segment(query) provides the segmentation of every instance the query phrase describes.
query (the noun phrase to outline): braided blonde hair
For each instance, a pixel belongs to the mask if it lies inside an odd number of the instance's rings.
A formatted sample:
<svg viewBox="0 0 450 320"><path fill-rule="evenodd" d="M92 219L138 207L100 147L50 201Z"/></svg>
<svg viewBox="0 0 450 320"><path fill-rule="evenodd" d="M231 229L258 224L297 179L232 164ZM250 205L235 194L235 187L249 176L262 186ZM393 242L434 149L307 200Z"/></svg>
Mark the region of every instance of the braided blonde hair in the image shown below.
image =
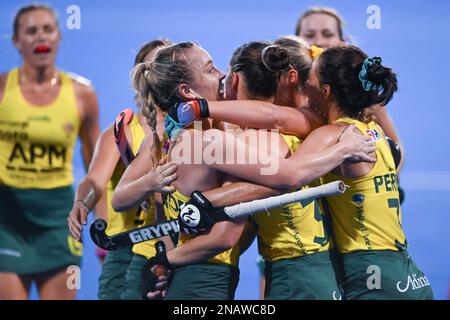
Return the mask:
<svg viewBox="0 0 450 320"><path fill-rule="evenodd" d="M191 42L186 42L167 47L160 50L153 61L150 61L136 65L133 71L132 78L133 87L136 94L136 102L140 109L153 133L153 143L151 151L151 157L153 161L153 166L158 165L162 153L161 146L161 142L157 133L157 109L166 111L177 103L182 101L178 94L178 88L180 84L192 84L194 77L190 61L186 57L185 52L196 45Z"/></svg>

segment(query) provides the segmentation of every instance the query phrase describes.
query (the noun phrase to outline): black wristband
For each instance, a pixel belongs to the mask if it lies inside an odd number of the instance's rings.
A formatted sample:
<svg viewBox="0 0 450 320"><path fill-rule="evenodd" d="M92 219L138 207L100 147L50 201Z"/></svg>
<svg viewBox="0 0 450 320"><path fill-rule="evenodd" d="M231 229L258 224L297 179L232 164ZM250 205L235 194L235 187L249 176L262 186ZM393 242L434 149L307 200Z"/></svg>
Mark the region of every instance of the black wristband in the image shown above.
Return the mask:
<svg viewBox="0 0 450 320"><path fill-rule="evenodd" d="M205 231L210 228L213 222L210 216L215 210L211 203L209 201L202 193L198 191L194 191L191 195L190 200L186 204L181 210L179 218L179 222L180 226L188 231L193 232L201 232Z"/></svg>
<svg viewBox="0 0 450 320"><path fill-rule="evenodd" d="M200 117L203 118L208 118L209 116L209 108L208 101L205 99L198 99L199 108L200 112Z"/></svg>
<svg viewBox="0 0 450 320"><path fill-rule="evenodd" d="M178 109L178 105L181 103L176 103L174 106L170 107L167 111L167 113L174 121L179 122L177 111Z"/></svg>

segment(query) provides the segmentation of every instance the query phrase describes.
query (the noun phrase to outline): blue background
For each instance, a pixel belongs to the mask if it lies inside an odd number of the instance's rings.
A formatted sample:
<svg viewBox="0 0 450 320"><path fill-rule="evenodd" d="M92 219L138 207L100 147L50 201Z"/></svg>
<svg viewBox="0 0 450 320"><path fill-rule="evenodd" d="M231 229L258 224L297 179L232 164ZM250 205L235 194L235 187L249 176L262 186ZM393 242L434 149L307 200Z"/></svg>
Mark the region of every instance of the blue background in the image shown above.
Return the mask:
<svg viewBox="0 0 450 320"><path fill-rule="evenodd" d="M217 66L225 71L234 48L250 40L271 40L281 35L293 33L300 13L314 5L334 6L346 20L345 31L371 56L381 56L385 65L393 67L398 74L400 90L388 107L406 149L406 163L401 176L401 183L406 191L406 201L403 207L403 226L410 245L410 251L416 262L427 275L433 287L436 299L447 299L450 274L449 223L450 173L449 157L450 131L447 126L450 98L448 86L449 67L448 54L450 47L450 2L446 0L422 1L367 1L363 0L331 1L255 0L201 1L98 1L78 0L74 1L47 1L58 11L63 38L57 63L60 68L80 74L92 80L99 98L102 130L106 127L121 109L134 105L129 76L135 54L142 44L157 37L165 37L175 41L197 41L211 54ZM0 72L5 72L21 63L20 57L11 43L12 23L16 10L28 1L1 0L0 5ZM240 299L258 299L258 271L255 263L257 255L255 244L241 257L241 278L236 297ZM95 299L100 268L91 241L86 241L79 299ZM67 7L74 4L81 8L81 30L70 30L66 27ZM377 4L381 10L381 30L369 30L366 25L368 5ZM78 151L75 161L76 182L80 180L84 173ZM38 297L33 289L32 298Z"/></svg>

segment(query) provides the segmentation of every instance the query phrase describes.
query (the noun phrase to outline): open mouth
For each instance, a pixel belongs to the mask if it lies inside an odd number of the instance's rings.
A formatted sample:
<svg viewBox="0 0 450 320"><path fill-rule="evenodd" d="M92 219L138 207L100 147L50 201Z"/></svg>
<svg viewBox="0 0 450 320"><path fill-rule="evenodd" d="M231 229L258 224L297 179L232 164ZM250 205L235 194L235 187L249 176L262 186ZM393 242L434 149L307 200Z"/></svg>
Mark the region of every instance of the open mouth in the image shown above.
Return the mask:
<svg viewBox="0 0 450 320"><path fill-rule="evenodd" d="M34 53L37 54L44 54L49 53L51 52L51 48L48 46L44 45L40 45L38 46L34 49Z"/></svg>
<svg viewBox="0 0 450 320"><path fill-rule="evenodd" d="M225 96L225 87L223 83L223 81L221 81L219 82L218 93L219 99L223 100Z"/></svg>

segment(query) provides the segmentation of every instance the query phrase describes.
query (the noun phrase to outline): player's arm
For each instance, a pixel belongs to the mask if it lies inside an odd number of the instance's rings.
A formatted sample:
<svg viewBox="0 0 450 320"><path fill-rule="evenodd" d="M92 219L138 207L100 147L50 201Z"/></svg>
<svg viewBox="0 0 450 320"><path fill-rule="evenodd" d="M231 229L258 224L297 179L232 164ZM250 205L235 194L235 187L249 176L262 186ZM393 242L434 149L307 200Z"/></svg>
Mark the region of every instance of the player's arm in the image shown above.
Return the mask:
<svg viewBox="0 0 450 320"><path fill-rule="evenodd" d="M246 181L234 176L226 175L225 180L221 187L203 192L203 194L211 203L215 207L221 207L228 206L259 199L279 195L285 190L276 189ZM248 131L244 131L240 134L236 135L237 138L244 139L246 135L254 135L267 134L267 136L272 142L268 144L268 152L279 152L284 155L284 149L288 150L286 146L280 146L279 142L280 140L279 134L270 132L263 133L253 130ZM286 157L290 155L290 151L287 151ZM277 147L273 148L272 143Z"/></svg>
<svg viewBox="0 0 450 320"><path fill-rule="evenodd" d="M172 266L179 266L204 261L224 251L231 249L238 241L244 228L247 218L243 218L230 221L221 221L213 225L208 233L199 235L180 246L176 247L172 250L167 252L167 259Z"/></svg>
<svg viewBox="0 0 450 320"><path fill-rule="evenodd" d="M171 192L176 191L174 187L170 185L177 177L176 172L177 168L175 164L171 162L165 163L153 169L153 163L150 152L152 145L152 135L147 135L142 143L138 154L133 161L129 164L122 177L113 194L112 203L114 210L119 211L125 211L139 205L155 192Z"/></svg>
<svg viewBox="0 0 450 320"><path fill-rule="evenodd" d="M283 132L295 135L302 138L306 137L308 133L320 126L325 124L325 120L317 113L309 108L304 108L296 109L289 107L278 106L267 102L248 100L220 101L213 101L209 102L203 99L182 103L169 110L166 120L165 127L170 136L174 136L175 129L185 128L195 120L208 117L218 121L229 123L237 124L244 127L249 127L263 129L278 129Z"/></svg>
<svg viewBox="0 0 450 320"><path fill-rule="evenodd" d="M87 216L90 211L93 210L102 198L104 199L106 186L112 175L120 156L116 146L113 134L113 126L110 126L99 136L89 168L87 173L78 185L72 210L69 214L68 221L69 228L72 234L77 240L81 240L82 225L87 224ZM107 216L105 203L104 212L96 208L97 216L104 218Z"/></svg>
<svg viewBox="0 0 450 320"><path fill-rule="evenodd" d="M223 207L253 200L260 199L281 194L282 190L275 189L245 181L239 181L234 177L228 180L228 183L224 183L221 187L203 192L203 194L211 203L215 207Z"/></svg>
<svg viewBox="0 0 450 320"><path fill-rule="evenodd" d="M352 159L360 161L374 162L377 160L367 155L375 150L375 143L368 137L362 136L349 130L345 130L338 142L320 151L311 153L305 153L297 151L294 155L287 159L279 156L276 152L272 152L267 159L263 163L251 164L231 164L214 162L208 165L217 170L263 185L275 188L292 189L305 185L315 180L329 172L338 166L347 159ZM251 153L258 154L259 150L255 146L249 145L237 138L232 145L225 143L228 139L234 139L225 132L222 138L226 140L221 140L219 135L214 139L206 141L205 144L210 144L210 147L219 152L222 150L225 160L227 154L242 154ZM330 126L326 126L315 130L325 130L320 132L326 132Z"/></svg>
<svg viewBox="0 0 450 320"><path fill-rule="evenodd" d="M346 131L352 130L356 134L362 137L364 137L362 133L352 125L348 126L334 125L328 125L314 131L300 146L297 151L306 154L313 154L322 151L336 143L340 137L344 135ZM369 163L361 161L358 159L350 159L347 161L343 161L341 165L335 168L336 169L332 171L339 176L353 178L364 176L373 168L373 163ZM369 154L376 162L376 155L374 152Z"/></svg>
<svg viewBox="0 0 450 320"><path fill-rule="evenodd" d="M182 245L175 248L167 253L168 262L172 265L185 265L208 260L216 255L233 247L239 239L246 222L246 217L235 221L225 221L217 222L210 230L207 234L199 235ZM216 206L223 206L238 203L239 200L246 201L259 196L264 197L265 193L263 191L259 191L256 185L250 196L246 196L246 187L251 188L254 184L237 182L238 178L230 176L224 176L222 187L210 191L206 191L203 196L209 194L212 199L215 200ZM261 187L268 194L270 193L265 190L271 190L270 194L278 193L269 188ZM200 211L206 210L202 205L196 208ZM192 197L188 204L195 204Z"/></svg>
<svg viewBox="0 0 450 320"><path fill-rule="evenodd" d="M149 272L145 272L154 280L150 281L144 277L144 285L150 283L146 288L147 297L152 299L160 295L164 295L168 282L168 278L173 267L196 263L203 262L216 255L224 251L231 249L238 241L246 224L247 217L229 221L222 221L214 224L208 233L198 235L194 238L176 247L172 250L160 252L148 261L146 268ZM165 271L163 275L157 274L155 268L158 266L163 266Z"/></svg>
<svg viewBox="0 0 450 320"><path fill-rule="evenodd" d="M295 135L303 139L313 130L325 124L325 120L318 114L310 108L303 108L297 109L285 106L278 106L271 103L253 100L235 100L233 101L214 101L208 102L209 106L209 116L213 119L236 124L241 126L264 129L278 129L284 133Z"/></svg>

